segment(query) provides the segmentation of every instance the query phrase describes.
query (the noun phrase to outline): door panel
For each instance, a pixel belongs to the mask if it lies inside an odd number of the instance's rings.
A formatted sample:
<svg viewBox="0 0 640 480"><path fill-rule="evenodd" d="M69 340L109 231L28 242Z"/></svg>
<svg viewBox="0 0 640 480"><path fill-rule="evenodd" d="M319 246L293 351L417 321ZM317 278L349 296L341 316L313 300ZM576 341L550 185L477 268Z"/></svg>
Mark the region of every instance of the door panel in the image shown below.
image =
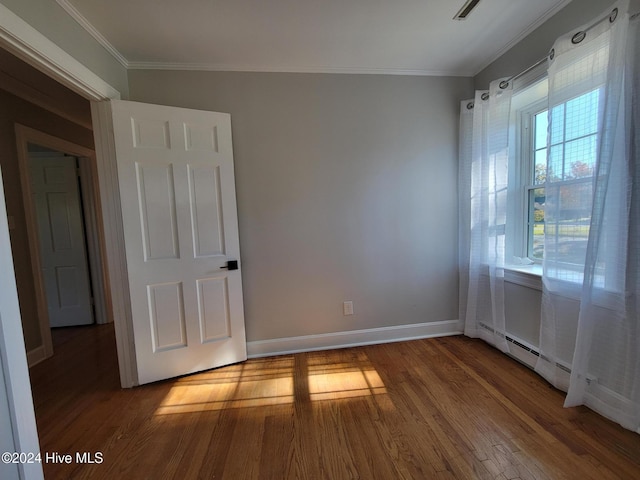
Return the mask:
<svg viewBox="0 0 640 480"><path fill-rule="evenodd" d="M31 186L37 220L42 271L45 286L50 326L57 327L93 324L93 312L81 206L75 157L55 155L30 154L29 161L31 180Z"/></svg>
<svg viewBox="0 0 640 480"><path fill-rule="evenodd" d="M222 222L222 204L220 196L220 173L218 167L189 167L189 174L190 206L192 220L195 257L224 256L224 226Z"/></svg>
<svg viewBox="0 0 640 480"><path fill-rule="evenodd" d="M198 297L199 317L201 336L201 342L204 343L229 338L231 334L230 329L230 321L228 305L228 283L226 278L198 279Z"/></svg>
<svg viewBox="0 0 640 480"><path fill-rule="evenodd" d="M147 288L151 322L151 332L153 343L153 353L178 348L187 347L184 305L184 298L182 290L182 283L168 283L157 285L149 285Z"/></svg>
<svg viewBox="0 0 640 480"><path fill-rule="evenodd" d="M141 165L136 162L137 183L141 213L142 224L141 228L144 239L144 252L146 260L153 260L174 258L179 258L178 243L178 230L176 222L176 215L175 194L172 165L155 166L151 165Z"/></svg>
<svg viewBox="0 0 640 480"><path fill-rule="evenodd" d="M226 270L226 261L240 259L231 138L230 115L122 101L112 101L112 110L121 201L138 378L141 384L246 360L246 346L240 270Z"/></svg>

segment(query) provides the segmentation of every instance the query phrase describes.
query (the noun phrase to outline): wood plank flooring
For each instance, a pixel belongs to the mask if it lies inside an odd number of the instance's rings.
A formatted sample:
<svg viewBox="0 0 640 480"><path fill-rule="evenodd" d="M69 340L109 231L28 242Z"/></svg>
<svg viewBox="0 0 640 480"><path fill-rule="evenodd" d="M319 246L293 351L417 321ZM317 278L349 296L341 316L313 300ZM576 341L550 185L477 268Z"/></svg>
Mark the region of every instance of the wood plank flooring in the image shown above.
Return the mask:
<svg viewBox="0 0 640 480"><path fill-rule="evenodd" d="M55 356L30 370L42 452L103 454L101 464L43 464L46 479L90 478L95 479L330 479L500 479L581 479L640 479L640 437L582 407L562 409L563 395L526 368L480 341L459 336L259 359L182 378L126 390L120 390L113 329L108 325L55 331Z"/></svg>

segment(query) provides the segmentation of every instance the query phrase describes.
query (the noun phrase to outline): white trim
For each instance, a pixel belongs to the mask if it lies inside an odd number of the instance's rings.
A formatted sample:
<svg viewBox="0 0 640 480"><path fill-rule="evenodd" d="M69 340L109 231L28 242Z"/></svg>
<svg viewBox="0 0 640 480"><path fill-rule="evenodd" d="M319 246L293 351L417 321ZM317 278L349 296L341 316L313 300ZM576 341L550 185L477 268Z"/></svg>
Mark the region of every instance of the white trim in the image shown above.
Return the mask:
<svg viewBox="0 0 640 480"><path fill-rule="evenodd" d="M129 63L125 57L90 23L68 0L56 0L57 3L78 23L106 50L125 68L129 68Z"/></svg>
<svg viewBox="0 0 640 480"><path fill-rule="evenodd" d="M104 250L101 217L99 207L97 188L97 175L95 153L93 157L86 157L78 156L79 174L80 172L81 199L86 239L86 245L87 259L89 263L91 280L95 324L103 324L110 323L114 319L109 316L107 302L108 294L106 286L107 275L104 266Z"/></svg>
<svg viewBox="0 0 640 480"><path fill-rule="evenodd" d="M530 288L535 290L542 291L542 278L540 270L541 270L541 266L537 265L533 265L529 266L506 266L504 269L504 281L510 283L519 285Z"/></svg>
<svg viewBox="0 0 640 480"><path fill-rule="evenodd" d="M0 286L0 356L0 367L3 371L4 381L0 385L0 395L5 394L1 390L5 389L8 402L12 432L0 432L3 437L12 437L16 452L36 452L40 451L25 349L10 242L3 184L0 173ZM43 475L41 463L26 463L18 465L20 479L42 479Z"/></svg>
<svg viewBox="0 0 640 480"><path fill-rule="evenodd" d="M43 361L48 357L46 353L44 345L35 348L28 352L27 353L27 359L28 367L30 368Z"/></svg>
<svg viewBox="0 0 640 480"><path fill-rule="evenodd" d="M4 48L57 81L89 100L101 100L111 98L120 98L120 93L98 76L6 7L0 3L0 47Z"/></svg>
<svg viewBox="0 0 640 480"><path fill-rule="evenodd" d="M472 71L449 71L413 69L379 68L353 67L307 66L279 66L223 64L164 62L128 62L129 70L167 70L190 71L217 71L240 72L289 73L348 74L387 75L420 76L436 76L469 77L474 76Z"/></svg>
<svg viewBox="0 0 640 480"><path fill-rule="evenodd" d="M125 253L124 236L116 162L111 106L109 101L104 102L91 102L91 110L94 128L94 139L97 158L97 169L104 238L104 250L106 258L108 275L108 284L111 294L111 313L114 323L121 385L124 389L138 385L138 381L133 336L133 326L131 316L131 306Z"/></svg>
<svg viewBox="0 0 640 480"><path fill-rule="evenodd" d="M248 358L255 358L303 352L343 348L375 344L379 344L434 337L438 337L463 334L458 320L443 321L422 323L418 324L404 325L358 330L273 339L247 342Z"/></svg>

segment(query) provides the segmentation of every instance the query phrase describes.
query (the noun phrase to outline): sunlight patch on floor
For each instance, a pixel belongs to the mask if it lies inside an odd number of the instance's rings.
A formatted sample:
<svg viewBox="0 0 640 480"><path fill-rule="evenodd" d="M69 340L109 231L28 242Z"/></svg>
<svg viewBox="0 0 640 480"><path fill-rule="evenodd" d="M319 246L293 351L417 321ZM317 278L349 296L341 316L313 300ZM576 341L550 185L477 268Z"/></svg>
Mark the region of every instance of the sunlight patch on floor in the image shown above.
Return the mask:
<svg viewBox="0 0 640 480"><path fill-rule="evenodd" d="M308 384L310 400L316 401L351 398L383 394L387 393L384 383L373 366L364 354L341 362L318 361L321 359L310 359L308 369Z"/></svg>
<svg viewBox="0 0 640 480"><path fill-rule="evenodd" d="M262 407L277 405L290 405L297 401L325 401L374 396L387 393L384 383L373 366L365 355L354 356L350 358L330 358L310 354L304 358L284 357L269 359L256 359L243 363L188 376L175 380L168 393L155 411L155 415L181 414L232 409ZM297 370L301 374L294 378L295 361L301 362Z"/></svg>
<svg viewBox="0 0 640 480"><path fill-rule="evenodd" d="M290 404L294 402L293 369L293 358L286 358L274 360L259 360L231 366L178 379L155 411L155 415L189 413L237 408L264 407L264 406Z"/></svg>
<svg viewBox="0 0 640 480"><path fill-rule="evenodd" d="M340 399L373 395L388 393L379 376L375 370L365 370L367 371L341 372L313 375L309 376L309 385L310 399L314 401Z"/></svg>

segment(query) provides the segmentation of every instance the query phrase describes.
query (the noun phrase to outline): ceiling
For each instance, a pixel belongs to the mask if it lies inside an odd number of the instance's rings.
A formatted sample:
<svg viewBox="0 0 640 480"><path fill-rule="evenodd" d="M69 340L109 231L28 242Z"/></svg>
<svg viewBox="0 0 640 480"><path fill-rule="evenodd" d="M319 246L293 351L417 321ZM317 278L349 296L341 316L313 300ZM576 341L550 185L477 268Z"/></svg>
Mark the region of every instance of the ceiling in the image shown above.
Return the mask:
<svg viewBox="0 0 640 480"><path fill-rule="evenodd" d="M128 68L152 68L286 72L362 73L473 76L567 4L571 0L482 0L464 22L452 19L466 0L90 0L55 0Z"/></svg>

